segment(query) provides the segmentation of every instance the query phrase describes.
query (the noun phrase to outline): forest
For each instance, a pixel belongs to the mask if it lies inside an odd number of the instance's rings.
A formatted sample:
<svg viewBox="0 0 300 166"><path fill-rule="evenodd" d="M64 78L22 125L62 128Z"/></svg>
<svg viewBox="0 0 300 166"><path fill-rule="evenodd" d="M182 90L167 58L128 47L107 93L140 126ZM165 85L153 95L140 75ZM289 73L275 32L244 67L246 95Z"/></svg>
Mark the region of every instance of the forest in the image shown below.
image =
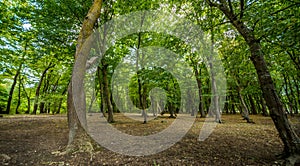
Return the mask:
<svg viewBox="0 0 300 166"><path fill-rule="evenodd" d="M124 0L0 0L0 142L0 163L4 165L195 165L295 165L300 164L300 7L300 2L296 0L182 0ZM162 133L172 127L172 132L165 135L167 139L149 147L162 149L151 153L142 142L145 137ZM113 148L122 149L120 144L112 145L114 140L124 141L125 137L116 135L110 127L139 138L125 145L121 153ZM182 139L169 145L172 139L178 136L183 132ZM109 146L100 143L108 141Z"/></svg>

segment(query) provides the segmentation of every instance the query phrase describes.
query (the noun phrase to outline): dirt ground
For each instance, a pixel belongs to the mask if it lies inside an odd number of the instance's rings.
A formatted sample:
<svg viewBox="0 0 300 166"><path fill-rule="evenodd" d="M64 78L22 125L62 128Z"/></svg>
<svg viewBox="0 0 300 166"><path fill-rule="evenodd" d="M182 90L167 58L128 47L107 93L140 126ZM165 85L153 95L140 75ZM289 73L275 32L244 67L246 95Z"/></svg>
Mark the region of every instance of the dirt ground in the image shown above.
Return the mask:
<svg viewBox="0 0 300 166"><path fill-rule="evenodd" d="M164 151L154 155L138 157L127 156L112 152L104 148L96 149L92 154L87 152L76 152L72 154L62 155L57 155L56 151L61 151L65 148L68 141L68 136L67 119L65 115L31 115L29 116L20 115L16 116L6 116L0 119L0 165L56 165L60 166L69 165L71 166L76 165L280 165L276 156L282 152L283 146L280 140L270 117L257 116L250 116L256 124L249 124L242 120L241 115L222 115L224 123L218 125L211 135L204 142L198 142L198 138L201 127L203 125L204 119L197 118L193 126L183 139L170 148ZM171 124L174 119L170 119L165 116L151 121L147 124L143 124L138 121L132 121L117 113L115 116L116 123L114 125L116 128L129 134L138 135L152 134L161 130ZM293 124L300 125L299 117L292 117Z"/></svg>

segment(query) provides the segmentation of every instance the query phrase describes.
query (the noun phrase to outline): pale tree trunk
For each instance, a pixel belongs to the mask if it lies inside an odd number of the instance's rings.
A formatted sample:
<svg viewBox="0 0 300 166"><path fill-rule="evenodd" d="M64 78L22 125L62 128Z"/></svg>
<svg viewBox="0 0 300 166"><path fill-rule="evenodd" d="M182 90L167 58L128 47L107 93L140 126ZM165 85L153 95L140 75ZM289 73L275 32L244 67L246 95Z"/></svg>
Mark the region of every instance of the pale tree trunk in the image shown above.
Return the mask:
<svg viewBox="0 0 300 166"><path fill-rule="evenodd" d="M247 121L247 123L255 123L250 119L249 115L249 111L243 97L241 93L241 89L238 85L237 90L238 88L238 93L242 106L242 117L245 118L243 119Z"/></svg>
<svg viewBox="0 0 300 166"><path fill-rule="evenodd" d="M17 114L21 113L19 111L19 108L21 104L21 74L19 74L19 78L18 89L18 99L16 108L15 113Z"/></svg>
<svg viewBox="0 0 300 166"><path fill-rule="evenodd" d="M209 66L211 75L212 93L213 96L212 101L213 104L212 105L215 115L215 121L219 123L222 123L221 118L220 110L219 105L219 97L217 92L218 92L216 80L216 73L214 63L214 56L213 58L214 52L214 43L215 45L214 32L213 21L212 16L210 16L210 20L211 42L211 48L209 58ZM212 6L210 9L210 14L212 14Z"/></svg>
<svg viewBox="0 0 300 166"><path fill-rule="evenodd" d="M73 100L72 85L72 83L70 83L68 89L67 107L68 111L68 118L69 134L69 138L68 145L66 151L67 152L71 152L75 150L84 142L82 142L85 138L89 138L82 125L79 121L75 108ZM75 60L76 61L79 56L87 56L90 49L91 48L87 48L83 47L84 44L87 40L89 36L93 33L93 29L95 24L97 20L100 16L100 12L102 4L102 0L94 0L94 1L85 18L80 32L78 38L76 47ZM80 115L85 116L85 112L84 112ZM79 104L85 105L85 103L81 103ZM85 64L87 62L81 62Z"/></svg>
<svg viewBox="0 0 300 166"><path fill-rule="evenodd" d="M300 148L300 139L297 135L295 131L292 127L288 119L282 103L277 93L271 76L266 64L259 40L255 36L254 31L247 27L241 19L243 15L243 5L241 9L240 17L236 17L236 16L230 5L224 0L220 0L218 4L217 3L213 3L209 0L206 1L212 6L214 6L224 13L231 23L238 31L242 36L248 45L250 49L251 54L250 58L254 65L258 76L258 78L263 95L270 112L270 115L273 121L281 139L284 145L284 151L286 155L295 158L299 158ZM290 163L297 162L293 159L288 159ZM244 2L243 0L240 2Z"/></svg>

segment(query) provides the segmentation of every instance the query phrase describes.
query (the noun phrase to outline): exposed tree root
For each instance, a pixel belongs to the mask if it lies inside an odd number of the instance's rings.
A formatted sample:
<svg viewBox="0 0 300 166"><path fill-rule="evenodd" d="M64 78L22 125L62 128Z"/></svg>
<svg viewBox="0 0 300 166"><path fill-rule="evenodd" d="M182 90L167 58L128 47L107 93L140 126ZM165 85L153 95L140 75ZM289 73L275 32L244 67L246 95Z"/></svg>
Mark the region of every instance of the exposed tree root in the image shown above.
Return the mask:
<svg viewBox="0 0 300 166"><path fill-rule="evenodd" d="M285 166L298 166L298 165L300 166L300 154L288 155L285 153L277 155L276 155L279 159L280 160L276 161L276 165L277 164Z"/></svg>
<svg viewBox="0 0 300 166"><path fill-rule="evenodd" d="M249 123L255 124L255 122L253 120L246 116L243 116L243 120L246 120L248 124Z"/></svg>
<svg viewBox="0 0 300 166"><path fill-rule="evenodd" d="M81 133L77 133L76 138L71 142L73 143L68 144L66 148L62 151L51 152L53 153L51 154L62 156L60 155L65 155L78 153L85 152L90 154L90 161L92 161L94 153L101 150L101 148L87 133L79 132Z"/></svg>
<svg viewBox="0 0 300 166"><path fill-rule="evenodd" d="M295 154L293 155L292 155L285 159L284 164L282 165L289 166L293 166L300 165L300 154Z"/></svg>

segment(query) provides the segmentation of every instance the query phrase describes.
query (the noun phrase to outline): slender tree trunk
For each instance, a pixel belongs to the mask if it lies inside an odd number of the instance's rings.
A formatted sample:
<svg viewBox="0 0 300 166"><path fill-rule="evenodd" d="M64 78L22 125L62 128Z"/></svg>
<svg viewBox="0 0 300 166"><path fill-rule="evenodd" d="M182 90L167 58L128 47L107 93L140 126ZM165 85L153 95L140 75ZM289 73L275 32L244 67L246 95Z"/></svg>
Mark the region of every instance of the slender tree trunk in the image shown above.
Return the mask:
<svg viewBox="0 0 300 166"><path fill-rule="evenodd" d="M297 111L294 113L297 114L299 113L298 109L300 108L300 84L299 80L297 80L294 78L293 78L295 82L295 84L297 95L297 99L299 99L295 102L297 102Z"/></svg>
<svg viewBox="0 0 300 166"><path fill-rule="evenodd" d="M231 23L238 31L242 36L248 45L250 49L251 54L250 58L254 65L257 73L263 95L270 112L270 115L273 121L281 139L284 145L284 151L286 155L292 156L300 153L300 138L299 138L288 120L286 112L280 99L277 93L270 73L267 67L262 50L260 45L260 41L257 39L255 37L254 31L248 28L243 21L236 16L233 11L229 9L225 0L220 0L220 4L216 4L208 0L209 4L218 8L222 11L231 22Z"/></svg>
<svg viewBox="0 0 300 166"><path fill-rule="evenodd" d="M105 102L106 107L107 105L108 115L107 120L109 123L113 123L114 122L113 113L113 109L111 101L111 95L109 89L109 85L107 75L107 66L103 60L102 63L102 68L103 84L103 95Z"/></svg>
<svg viewBox="0 0 300 166"><path fill-rule="evenodd" d="M246 119L247 123L253 123L251 119L250 121L249 115L249 111L243 97L241 93L241 90L239 86L238 89L238 94L242 105L241 107L242 111L242 115L245 121Z"/></svg>
<svg viewBox="0 0 300 166"><path fill-rule="evenodd" d="M27 109L25 113L25 114L29 114L30 112L30 100L31 90L29 94L27 93L24 85L22 81L22 79L20 83L26 96L27 100Z"/></svg>
<svg viewBox="0 0 300 166"><path fill-rule="evenodd" d="M142 91L141 74L139 70L139 62L141 66L141 69L143 69L143 64L138 61L140 61L140 57L139 50L141 42L141 33L139 33L138 36L138 40L136 54L136 68L138 83L138 89L139 103L140 107L142 110L142 115L144 118L144 122L142 123L147 123L147 114L144 106L145 106L144 104ZM143 18L141 24L142 27L143 22Z"/></svg>
<svg viewBox="0 0 300 166"><path fill-rule="evenodd" d="M51 63L50 63L47 68L43 71L37 87L35 94L34 106L33 110L33 114L36 114L37 113L38 105L39 98L41 86L44 79L48 70L56 65Z"/></svg>
<svg viewBox="0 0 300 166"><path fill-rule="evenodd" d="M214 51L214 46L215 42L214 35L214 29L212 16L209 17L211 18L210 22L211 42L211 47L209 61L209 65L211 76L212 92L213 98L212 100L213 104L213 108L215 115L215 121L219 123L222 123L221 118L219 104L219 97L217 91L217 84L215 78L216 74L215 72L214 59L213 55ZM212 6L210 9L210 15L212 14Z"/></svg>
<svg viewBox="0 0 300 166"><path fill-rule="evenodd" d="M265 101L263 97L260 97L260 101L262 108L262 115L264 116L268 116L267 107L265 103Z"/></svg>
<svg viewBox="0 0 300 166"><path fill-rule="evenodd" d="M17 80L19 76L22 66L22 64L20 64L18 70L17 70L15 75L13 81L9 94L9 97L7 102L6 111L5 113L8 114L10 113L11 101L12 103L13 95L14 91L16 83L17 83Z"/></svg>
<svg viewBox="0 0 300 166"><path fill-rule="evenodd" d="M254 100L252 96L253 95L248 95L248 97L250 104L252 112L253 115L257 115L258 114L256 105Z"/></svg>
<svg viewBox="0 0 300 166"><path fill-rule="evenodd" d="M100 111L103 115L104 116L105 116L104 105L104 92L103 83L103 79L101 75L101 70L99 66L97 68L97 75L99 82L98 81L99 87L100 103Z"/></svg>
<svg viewBox="0 0 300 166"><path fill-rule="evenodd" d="M19 74L19 78L18 91L18 100L15 112L17 113L15 114L17 114L21 113L19 112L19 108L21 104L21 74Z"/></svg>
<svg viewBox="0 0 300 166"><path fill-rule="evenodd" d="M201 117L200 115L201 118L205 117L205 114L203 106L203 101L202 92L202 88L201 73L201 67L199 67L199 72L197 68L195 70L195 75L197 83L198 88L199 100L199 109L200 113Z"/></svg>

